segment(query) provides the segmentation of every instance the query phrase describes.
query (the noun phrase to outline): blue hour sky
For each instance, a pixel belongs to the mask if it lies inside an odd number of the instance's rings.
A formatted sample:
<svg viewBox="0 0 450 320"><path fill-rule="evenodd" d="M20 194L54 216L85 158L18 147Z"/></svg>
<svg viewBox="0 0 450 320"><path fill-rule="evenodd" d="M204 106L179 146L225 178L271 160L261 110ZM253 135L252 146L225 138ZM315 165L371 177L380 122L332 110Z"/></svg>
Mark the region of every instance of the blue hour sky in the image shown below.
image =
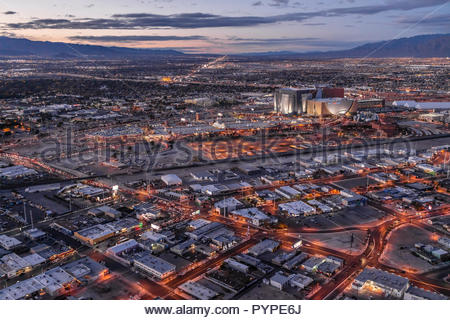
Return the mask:
<svg viewBox="0 0 450 320"><path fill-rule="evenodd" d="M87 0L66 1L62 0L29 0L11 1L0 0L0 33L7 36L28 38L34 40L59 41L78 43L135 47L174 48L187 52L227 53L289 50L303 52L347 49L363 43L417 35L450 32L450 2L446 0L251 0L131 0L124 1L112 0L91 1Z"/></svg>

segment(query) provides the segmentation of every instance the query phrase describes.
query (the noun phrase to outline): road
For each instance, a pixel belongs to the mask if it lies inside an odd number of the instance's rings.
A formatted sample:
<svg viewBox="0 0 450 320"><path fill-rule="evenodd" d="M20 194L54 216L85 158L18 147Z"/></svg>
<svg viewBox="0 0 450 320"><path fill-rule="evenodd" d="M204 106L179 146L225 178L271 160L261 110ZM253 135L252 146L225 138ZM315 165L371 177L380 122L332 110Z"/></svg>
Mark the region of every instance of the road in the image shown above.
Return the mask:
<svg viewBox="0 0 450 320"><path fill-rule="evenodd" d="M375 200L371 200L370 205L384 212L391 218L375 226L342 227L326 230L312 230L301 227L284 230L276 230L246 225L220 216L210 215L201 215L211 220L223 222L235 230L236 234L244 237L250 228L251 237L229 250L216 256L195 268L177 276L165 282L158 282L147 279L140 279L139 282L151 297L162 297L172 299L182 299L175 292L178 286L186 282L194 279L204 274L209 270L220 266L224 260L246 250L264 238L273 238L281 241L284 245L289 247L300 239L294 234L301 233L320 234L356 230L366 230L369 235L365 249L360 255L352 255L304 240L304 245L301 250L311 255L330 255L338 257L345 261L344 267L325 284L311 296L311 299L332 299L338 297L348 285L352 282L353 278L367 266L374 267L400 275L408 278L413 285L450 296L450 285L429 278L424 275L415 274L379 263L379 258L386 245L386 238L392 229L406 223L414 223L426 228L430 226L424 225L423 220L430 216L449 215L448 210L440 209L429 212L427 217L419 216L406 216L384 206ZM126 273L130 271L105 255L96 256L100 253L91 253L92 257L105 260L109 268L118 273ZM27 162L59 175L62 173L34 159L27 158L11 153L7 155L17 160ZM319 179L304 181L309 183L322 184L328 184L346 178L367 176L368 172L363 175L341 176L326 177ZM61 216L56 218L40 222L36 226L42 228L48 227L52 222L66 216ZM257 189L273 189L279 185L265 185ZM86 209L73 212L66 214L68 215L83 213ZM294 181L280 185L291 185L300 181ZM19 230L9 230L9 234ZM68 179L74 179L71 175Z"/></svg>

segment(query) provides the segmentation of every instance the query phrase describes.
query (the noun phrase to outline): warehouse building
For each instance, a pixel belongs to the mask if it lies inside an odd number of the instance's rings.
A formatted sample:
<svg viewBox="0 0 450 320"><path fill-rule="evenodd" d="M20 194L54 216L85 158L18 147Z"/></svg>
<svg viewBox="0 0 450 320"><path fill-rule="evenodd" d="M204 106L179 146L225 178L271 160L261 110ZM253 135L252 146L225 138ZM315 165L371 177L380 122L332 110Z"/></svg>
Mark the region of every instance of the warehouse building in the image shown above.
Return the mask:
<svg viewBox="0 0 450 320"><path fill-rule="evenodd" d="M354 289L359 293L367 293L400 299L403 298L405 293L409 286L409 279L381 270L375 268L367 267L356 277L352 284L352 288Z"/></svg>
<svg viewBox="0 0 450 320"><path fill-rule="evenodd" d="M175 273L176 267L172 264L162 259L150 254L146 254L135 258L133 262L136 269L144 273L145 274L157 277L159 279L164 279L171 275Z"/></svg>
<svg viewBox="0 0 450 320"><path fill-rule="evenodd" d="M274 252L280 245L280 243L274 240L270 239L266 239L253 246L249 248L248 253L256 257L264 253L269 252Z"/></svg>
<svg viewBox="0 0 450 320"><path fill-rule="evenodd" d="M17 247L21 245L22 243L21 241L13 237L10 237L6 235L0 235L0 246L4 248L6 250L12 250Z"/></svg>
<svg viewBox="0 0 450 320"><path fill-rule="evenodd" d="M232 211L230 214L234 219L238 220L255 225L256 226L260 226L265 223L271 222L271 218L257 208L253 207L250 208L246 208Z"/></svg>
<svg viewBox="0 0 450 320"><path fill-rule="evenodd" d="M316 209L302 201L297 201L293 202L285 203L279 205L280 211L285 213L293 217L306 216L316 213Z"/></svg>
<svg viewBox="0 0 450 320"><path fill-rule="evenodd" d="M449 299L445 296L438 293L433 292L416 287L412 286L410 286L405 293L404 298L404 300L447 300Z"/></svg>
<svg viewBox="0 0 450 320"><path fill-rule="evenodd" d="M182 183L182 181L177 175L173 174L169 174L161 177L161 180L168 186L181 185Z"/></svg>
<svg viewBox="0 0 450 320"><path fill-rule="evenodd" d="M38 175L38 172L33 169L32 169L22 166L18 165L20 166L13 166L4 168L0 168L0 178L9 180L13 180L28 177L34 176Z"/></svg>
<svg viewBox="0 0 450 320"><path fill-rule="evenodd" d="M218 296L217 292L202 285L197 282L191 281L189 281L177 287L191 296L200 300L210 300Z"/></svg>
<svg viewBox="0 0 450 320"><path fill-rule="evenodd" d="M116 231L108 225L103 225L99 224L76 232L75 231L74 236L81 241L92 246L93 246L105 240L114 236Z"/></svg>
<svg viewBox="0 0 450 320"><path fill-rule="evenodd" d="M243 203L233 197L230 197L217 202L214 205L216 212L220 214L225 216L232 211L243 207Z"/></svg>

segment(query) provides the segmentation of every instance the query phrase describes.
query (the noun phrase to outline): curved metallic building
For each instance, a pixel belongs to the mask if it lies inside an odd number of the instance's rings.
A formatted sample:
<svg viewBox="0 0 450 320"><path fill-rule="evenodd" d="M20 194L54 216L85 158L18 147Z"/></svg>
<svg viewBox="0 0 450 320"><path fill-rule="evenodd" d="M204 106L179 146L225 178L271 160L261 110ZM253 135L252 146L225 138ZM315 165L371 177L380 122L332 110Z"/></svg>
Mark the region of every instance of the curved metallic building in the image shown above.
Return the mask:
<svg viewBox="0 0 450 320"><path fill-rule="evenodd" d="M320 99L308 100L307 105L307 113L310 115L317 116L340 115L345 115L349 113L354 113L354 101L343 98L331 98L329 99Z"/></svg>

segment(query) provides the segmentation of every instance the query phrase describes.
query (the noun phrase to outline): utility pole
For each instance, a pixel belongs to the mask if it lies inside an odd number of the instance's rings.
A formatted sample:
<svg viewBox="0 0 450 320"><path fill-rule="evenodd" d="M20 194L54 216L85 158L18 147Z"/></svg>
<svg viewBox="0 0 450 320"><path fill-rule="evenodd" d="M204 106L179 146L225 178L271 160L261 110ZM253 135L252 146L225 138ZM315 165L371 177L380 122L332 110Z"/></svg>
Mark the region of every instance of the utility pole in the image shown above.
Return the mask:
<svg viewBox="0 0 450 320"><path fill-rule="evenodd" d="M450 161L447 160L447 152L448 154L447 150L445 153L444 162L444 171L445 169L446 164L447 166L447 179L448 179L450 175ZM448 161L449 163L447 163Z"/></svg>
<svg viewBox="0 0 450 320"><path fill-rule="evenodd" d="M33 215L32 208L30 208L30 214L31 226L33 230L34 228Z"/></svg>
<svg viewBox="0 0 450 320"><path fill-rule="evenodd" d="M446 165L447 152L444 152L444 156L443 165L442 164L443 168L443 169L445 173Z"/></svg>
<svg viewBox="0 0 450 320"><path fill-rule="evenodd" d="M350 248L352 249L353 248L354 238L354 233L351 233Z"/></svg>
<svg viewBox="0 0 450 320"><path fill-rule="evenodd" d="M447 167L447 180L450 176L450 165L448 166Z"/></svg>

